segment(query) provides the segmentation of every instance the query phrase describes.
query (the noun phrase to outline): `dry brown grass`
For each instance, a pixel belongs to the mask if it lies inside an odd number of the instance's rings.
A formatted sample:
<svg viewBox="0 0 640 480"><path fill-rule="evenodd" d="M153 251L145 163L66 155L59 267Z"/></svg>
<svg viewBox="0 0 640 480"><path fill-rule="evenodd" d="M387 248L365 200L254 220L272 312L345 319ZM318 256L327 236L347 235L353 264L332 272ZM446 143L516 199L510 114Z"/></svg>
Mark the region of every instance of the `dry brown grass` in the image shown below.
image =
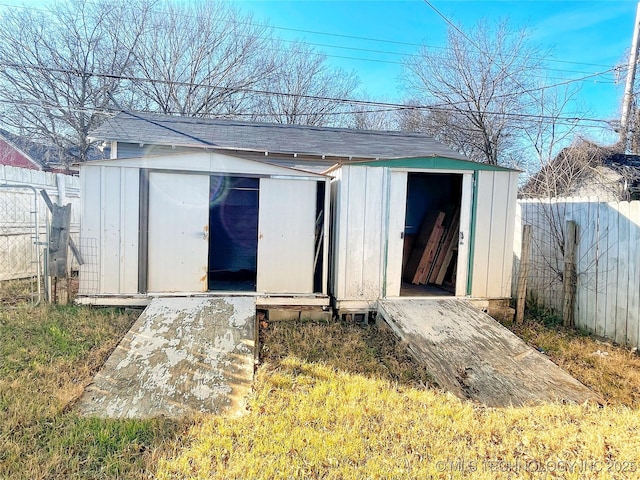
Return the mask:
<svg viewBox="0 0 640 480"><path fill-rule="evenodd" d="M427 370L416 365L389 331L342 322L306 322L272 323L262 333L261 359L247 413L238 419L208 416L177 422L159 419L141 421L80 418L65 407L76 397L132 322L133 317L114 310L43 306L38 308L0 309L0 479L79 478L241 479L460 478L494 479L499 478L632 478L640 472L640 421L636 374L638 359L629 353L565 330L526 324L518 332L608 399L606 407L550 404L533 407L497 409L480 407L432 388ZM591 355L598 350L609 355Z"/></svg>
<svg viewBox="0 0 640 480"><path fill-rule="evenodd" d="M609 406L547 404L533 407L494 409L478 406L429 387L427 371L414 377L408 371L418 369L398 343L388 332L341 322L272 323L262 334L264 363L258 372L248 415L232 419L204 417L186 434L184 446L167 455L159 454L154 475L162 479L189 478L236 479L378 478L411 479L434 478L555 478L590 479L633 478L640 470L640 417L637 410L610 401ZM559 344L570 343L569 338L559 335Z"/></svg>
<svg viewBox="0 0 640 480"><path fill-rule="evenodd" d="M596 392L611 405L623 405L634 408L640 408L640 357L629 349L618 346L561 326L546 326L538 322L528 321L521 325L509 324L508 327L531 345L547 354L551 360L565 369L575 377Z"/></svg>
<svg viewBox="0 0 640 480"><path fill-rule="evenodd" d="M322 362L342 371L381 378L420 388L434 385L433 380L426 367L416 364L406 351L406 347L387 329L379 329L374 325L364 326L357 323L333 321L324 322L301 321L303 322L277 322L271 323L260 331L261 345L260 357L262 362L274 365L291 356L298 358L310 363Z"/></svg>

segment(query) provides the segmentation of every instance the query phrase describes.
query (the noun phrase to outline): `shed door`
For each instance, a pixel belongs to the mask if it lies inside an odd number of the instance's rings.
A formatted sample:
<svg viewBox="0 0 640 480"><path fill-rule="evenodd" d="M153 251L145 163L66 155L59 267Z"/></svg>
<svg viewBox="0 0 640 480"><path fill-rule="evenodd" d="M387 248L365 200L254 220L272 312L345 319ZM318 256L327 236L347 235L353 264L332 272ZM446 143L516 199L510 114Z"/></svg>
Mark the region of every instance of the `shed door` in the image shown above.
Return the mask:
<svg viewBox="0 0 640 480"><path fill-rule="evenodd" d="M149 292L186 292L207 291L209 196L209 176L156 172L150 172L149 177L148 259L148 281L147 288Z"/></svg>
<svg viewBox="0 0 640 480"><path fill-rule="evenodd" d="M407 173L402 171L397 171L391 170L389 180L390 184L388 202L388 236L386 270L386 283L384 292L386 297L395 297L400 295L402 270L402 263L404 244L405 216L405 208L407 192Z"/></svg>
<svg viewBox="0 0 640 480"><path fill-rule="evenodd" d="M259 204L257 269L257 291L269 293L313 293L316 196L316 181L267 178L260 179Z"/></svg>

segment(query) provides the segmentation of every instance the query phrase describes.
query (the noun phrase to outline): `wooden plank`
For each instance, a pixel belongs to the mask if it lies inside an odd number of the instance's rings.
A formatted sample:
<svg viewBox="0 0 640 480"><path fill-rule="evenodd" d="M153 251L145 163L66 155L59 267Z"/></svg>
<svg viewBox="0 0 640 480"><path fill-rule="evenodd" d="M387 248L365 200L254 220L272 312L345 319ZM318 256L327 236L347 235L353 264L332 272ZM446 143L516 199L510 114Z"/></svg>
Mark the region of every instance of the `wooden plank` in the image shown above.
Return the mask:
<svg viewBox="0 0 640 480"><path fill-rule="evenodd" d="M574 325L575 295L577 283L576 264L576 251L577 225L575 221L568 221L566 224L566 234L564 252L563 289L563 306L562 310L563 320L564 327L570 327Z"/></svg>
<svg viewBox="0 0 640 480"><path fill-rule="evenodd" d="M606 332L606 287L608 264L608 242L609 238L608 231L609 226L608 221L609 218L607 214L608 208L606 203L599 203L597 208L599 225L598 234L598 241L599 245L596 271L596 283L595 287L596 293L596 313L595 317L596 321L595 330L595 334L601 336L605 336Z"/></svg>
<svg viewBox="0 0 640 480"><path fill-rule="evenodd" d="M437 223L439 213L436 211L431 211L426 213L425 217L423 219L407 264L403 274L405 281L409 282L413 282L415 278L423 255L429 241L431 235Z"/></svg>
<svg viewBox="0 0 640 480"><path fill-rule="evenodd" d="M601 244L598 202L588 199L588 222L587 226L589 233L585 247L586 270L587 272L584 284L587 291L586 322L585 327L593 332L597 332L597 323L598 313L597 309L598 295L598 258L600 254Z"/></svg>
<svg viewBox="0 0 640 480"><path fill-rule="evenodd" d="M445 259L449 254L449 261L451 258L452 249L457 243L457 239L459 230L460 210L456 209L448 225L445 235L439 249L429 276L429 283L435 283L442 269L446 270L450 263L445 263Z"/></svg>
<svg viewBox="0 0 640 480"><path fill-rule="evenodd" d="M617 274L619 267L619 251L618 246L620 240L618 236L618 217L615 202L608 202L606 211L608 227L607 231L608 243L607 255L606 286L605 335L607 338L614 339L616 334L616 323L617 297L616 293L617 287Z"/></svg>
<svg viewBox="0 0 640 480"><path fill-rule="evenodd" d="M576 296L575 323L577 327L586 328L586 324L588 320L588 295L585 294L589 279L589 255L591 250L588 246L594 233L589 230L589 203L582 201L577 201L574 205L572 217L581 228L580 234L577 239L576 252L576 261L577 283Z"/></svg>
<svg viewBox="0 0 640 480"><path fill-rule="evenodd" d="M453 240L449 244L447 250L443 259L441 268L439 270L438 274L433 283L437 285L442 285L447 272L452 261L456 260L454 256L458 251L458 244L459 228L456 228L453 235ZM457 272L453 271L454 275Z"/></svg>
<svg viewBox="0 0 640 480"><path fill-rule="evenodd" d="M418 277L418 283L423 284L428 283L428 277L436 257L437 252L441 241L444 235L445 229L443 225L437 225L434 230L425 250L416 274Z"/></svg>
<svg viewBox="0 0 640 480"><path fill-rule="evenodd" d="M57 278L65 278L67 275L67 264L68 266L67 256L69 240L69 231L71 215L71 204L60 206L53 203L52 216L52 222L50 230L48 250L49 260L49 276Z"/></svg>
<svg viewBox="0 0 640 480"><path fill-rule="evenodd" d="M566 402L581 404L587 401L602 402L599 397L543 355L532 348L488 315L462 299L392 299L379 302L378 317L386 322L401 340L406 342L408 351L416 360L425 365L441 387L463 399L471 399L493 407L521 406L543 402Z"/></svg>
<svg viewBox="0 0 640 480"><path fill-rule="evenodd" d="M616 296L615 319L615 335L612 340L622 345L626 345L627 339L627 312L628 306L627 287L629 283L629 272L630 254L636 255L637 245L630 244L629 231L630 233L629 218L629 202L624 201L616 203L616 209L611 211L611 214L616 216L617 220L618 252L618 260L617 276L615 292Z"/></svg>
<svg viewBox="0 0 640 480"><path fill-rule="evenodd" d="M410 259L410 265L414 258L419 255L419 261L412 279L412 283L415 284L425 283L428 275L430 264L433 260L437 248L444 231L443 223L445 216L445 212L438 212L438 213L431 229L426 244L420 253L419 251L420 245L417 245L414 249L415 254ZM422 233L423 228L422 227L417 244L421 244L421 238L425 238Z"/></svg>
<svg viewBox="0 0 640 480"><path fill-rule="evenodd" d="M630 260L629 265L628 300L628 309L627 342L632 347L640 348L640 254L636 247ZM636 246L640 245L640 201L630 201L629 220L630 218L630 244Z"/></svg>
<svg viewBox="0 0 640 480"><path fill-rule="evenodd" d="M515 319L517 323L522 323L524 319L524 314L526 301L527 285L529 274L531 243L531 225L522 225L522 238L518 276L517 293L517 302L516 315Z"/></svg>
<svg viewBox="0 0 640 480"><path fill-rule="evenodd" d="M254 366L256 301L254 297L241 296L215 297L154 298L115 349L74 407L79 414L95 417L122 418L145 418L163 416L175 418L202 412L235 416L246 409L246 397L251 391Z"/></svg>

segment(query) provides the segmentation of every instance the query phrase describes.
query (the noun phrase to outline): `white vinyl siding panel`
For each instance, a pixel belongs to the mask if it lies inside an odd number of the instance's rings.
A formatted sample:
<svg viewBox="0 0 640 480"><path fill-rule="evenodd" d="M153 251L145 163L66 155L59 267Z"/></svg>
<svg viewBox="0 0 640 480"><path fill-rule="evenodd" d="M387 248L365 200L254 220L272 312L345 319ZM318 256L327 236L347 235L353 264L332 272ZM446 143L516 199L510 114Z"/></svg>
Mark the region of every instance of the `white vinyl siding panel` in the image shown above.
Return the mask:
<svg viewBox="0 0 640 480"><path fill-rule="evenodd" d="M257 290L266 293L294 293L298 294L313 293L316 193L317 185L316 181L264 178L260 180L259 205L259 223L257 267Z"/></svg>

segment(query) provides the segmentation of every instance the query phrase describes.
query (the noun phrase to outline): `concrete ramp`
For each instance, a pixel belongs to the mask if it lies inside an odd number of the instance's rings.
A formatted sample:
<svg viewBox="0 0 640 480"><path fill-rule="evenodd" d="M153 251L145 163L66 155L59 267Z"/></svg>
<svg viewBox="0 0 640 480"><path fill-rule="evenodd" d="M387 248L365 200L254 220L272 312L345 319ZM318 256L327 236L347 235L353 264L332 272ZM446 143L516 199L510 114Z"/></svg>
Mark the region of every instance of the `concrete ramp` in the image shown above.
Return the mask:
<svg viewBox="0 0 640 480"><path fill-rule="evenodd" d="M399 337L407 343L410 353L419 361L427 366L440 386L461 398L474 400L493 407L518 406L543 402L560 402L581 403L600 400L593 392L488 315L461 299L393 299L379 302L379 314Z"/></svg>
<svg viewBox="0 0 640 480"><path fill-rule="evenodd" d="M188 298L156 298L152 300L84 392L76 406L80 413L90 416L121 418L142 418L162 415L176 417L195 412L203 412L232 415L241 411L253 377L255 337L255 299L251 297L192 297Z"/></svg>

